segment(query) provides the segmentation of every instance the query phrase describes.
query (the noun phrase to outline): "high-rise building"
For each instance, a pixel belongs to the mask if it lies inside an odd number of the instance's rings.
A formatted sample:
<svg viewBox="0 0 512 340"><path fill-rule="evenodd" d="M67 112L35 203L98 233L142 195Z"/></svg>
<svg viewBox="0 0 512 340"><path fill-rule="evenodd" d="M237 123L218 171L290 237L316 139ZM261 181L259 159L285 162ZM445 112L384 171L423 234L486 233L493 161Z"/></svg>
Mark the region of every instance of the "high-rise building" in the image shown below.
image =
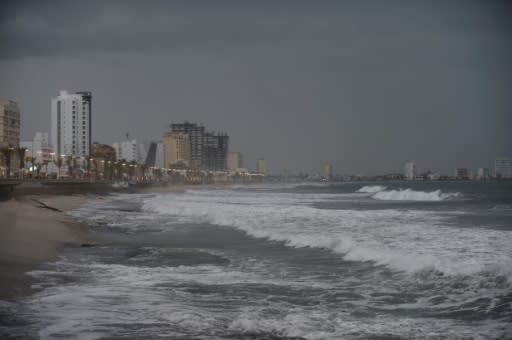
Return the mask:
<svg viewBox="0 0 512 340"><path fill-rule="evenodd" d="M24 141L20 142L20 146L26 148L25 157L27 158L31 158L32 162L36 164L41 164L52 161L52 153L53 151L49 144L49 134L46 132L36 132L32 140L28 141Z"/></svg>
<svg viewBox="0 0 512 340"><path fill-rule="evenodd" d="M256 172L265 175L267 172L267 164L265 160L266 159L260 158L256 160Z"/></svg>
<svg viewBox="0 0 512 340"><path fill-rule="evenodd" d="M20 141L20 113L18 105L15 101L7 100L0 100L0 147L5 147L18 148Z"/></svg>
<svg viewBox="0 0 512 340"><path fill-rule="evenodd" d="M216 134L206 131L205 127L197 124L185 121L184 123L174 123L170 124L171 132L175 133L180 132L188 135L190 142L190 166L198 168L202 168L212 170L225 170L227 167L227 156L229 145L229 136L226 134Z"/></svg>
<svg viewBox="0 0 512 340"><path fill-rule="evenodd" d="M331 179L332 175L332 168L331 164L327 161L324 160L322 163L322 178L327 179Z"/></svg>
<svg viewBox="0 0 512 340"><path fill-rule="evenodd" d="M236 171L238 169L243 167L243 157L241 153L239 152L230 152L228 153L227 162L227 166L228 170L232 171Z"/></svg>
<svg viewBox="0 0 512 340"><path fill-rule="evenodd" d="M57 155L89 156L91 149L91 133L92 111L92 96L91 92L85 92L69 93L62 89L57 97L52 98L51 103L51 135L53 148Z"/></svg>
<svg viewBox="0 0 512 340"><path fill-rule="evenodd" d="M139 147L135 138L132 140L128 140L126 141L113 143L112 146L116 152L116 156L117 160L123 160L127 162L139 162Z"/></svg>
<svg viewBox="0 0 512 340"><path fill-rule="evenodd" d="M9 176L13 173L16 172L20 165L19 153L18 153L17 149L20 143L20 112L17 104L15 101L7 100L0 100L0 146L3 150L0 153L0 176Z"/></svg>
<svg viewBox="0 0 512 340"><path fill-rule="evenodd" d="M501 158L495 159L495 177L500 178L504 178L508 179L512 178L512 158L504 157L505 158Z"/></svg>
<svg viewBox="0 0 512 340"><path fill-rule="evenodd" d="M174 123L170 124L171 132L181 132L189 136L190 144L190 150L191 154L190 159L190 165L194 167L201 167L203 159L203 151L205 128L195 123L190 123L186 121L183 123Z"/></svg>
<svg viewBox="0 0 512 340"><path fill-rule="evenodd" d="M169 167L180 162L188 165L190 161L191 157L191 148L190 139L187 133L181 132L166 132L163 137L162 140L164 147L164 163L165 167Z"/></svg>
<svg viewBox="0 0 512 340"><path fill-rule="evenodd" d="M416 176L416 164L412 162L406 162L404 168L404 175L407 180L414 180L414 179Z"/></svg>
<svg viewBox="0 0 512 340"><path fill-rule="evenodd" d="M228 153L229 137L225 134L216 134L208 132L203 135L203 143L202 160L201 164L203 168L211 170L225 170L227 167L227 157Z"/></svg>

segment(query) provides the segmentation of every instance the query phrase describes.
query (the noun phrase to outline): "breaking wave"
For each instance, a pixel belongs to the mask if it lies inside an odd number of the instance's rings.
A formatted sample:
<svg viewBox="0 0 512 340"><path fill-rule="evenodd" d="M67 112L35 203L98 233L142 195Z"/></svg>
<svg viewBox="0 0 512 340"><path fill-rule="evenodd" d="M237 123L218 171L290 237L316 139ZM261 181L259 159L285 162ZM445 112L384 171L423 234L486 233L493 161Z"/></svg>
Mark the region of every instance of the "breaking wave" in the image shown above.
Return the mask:
<svg viewBox="0 0 512 340"><path fill-rule="evenodd" d="M377 185L373 186L364 186L355 192L362 193L376 193L382 191L383 191L387 188L385 186Z"/></svg>
<svg viewBox="0 0 512 340"><path fill-rule="evenodd" d="M495 253L504 246L503 241L509 237L503 231L474 229L466 232L465 243L459 241L456 228L446 228L444 222L448 217L429 211L391 209L366 211L350 210L319 209L293 201L293 196L267 195L263 201L247 195L233 195L228 198L222 193L209 193L192 197L186 195L167 197L158 196L144 200L143 206L145 210L162 215L166 215L175 223L204 223L234 227L253 237L281 242L290 247L300 248L304 247L324 249L340 255L347 261L370 262L408 273L429 271L452 275L470 275L485 269L486 265L502 261L496 261ZM487 253L478 253L478 261L466 249L469 243L476 249L486 249ZM435 197L440 197L441 193L434 193Z"/></svg>
<svg viewBox="0 0 512 340"><path fill-rule="evenodd" d="M378 200L399 201L443 201L448 199L452 199L460 196L460 193L444 193L440 190L436 190L431 192L420 191L416 191L411 189L407 189L403 190L398 190L378 191L371 197Z"/></svg>

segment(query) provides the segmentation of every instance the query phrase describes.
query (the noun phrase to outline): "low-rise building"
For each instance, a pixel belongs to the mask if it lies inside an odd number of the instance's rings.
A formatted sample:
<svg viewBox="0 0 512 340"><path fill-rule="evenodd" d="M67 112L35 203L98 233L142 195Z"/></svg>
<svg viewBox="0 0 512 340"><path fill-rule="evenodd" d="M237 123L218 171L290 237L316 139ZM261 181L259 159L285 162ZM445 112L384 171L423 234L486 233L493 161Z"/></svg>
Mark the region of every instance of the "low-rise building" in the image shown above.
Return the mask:
<svg viewBox="0 0 512 340"><path fill-rule="evenodd" d="M20 146L26 149L25 155L25 159L29 162L33 164L45 164L53 161L53 150L49 144L49 134L46 132L36 132L32 140L26 141L21 141Z"/></svg>
<svg viewBox="0 0 512 340"><path fill-rule="evenodd" d="M461 179L465 180L470 179L470 173L468 169L469 168L456 168L455 171L455 178L457 179Z"/></svg>
<svg viewBox="0 0 512 340"><path fill-rule="evenodd" d="M482 180L480 179L486 179L490 178L490 172L488 168L478 168L477 171L476 175L476 179Z"/></svg>
<svg viewBox="0 0 512 340"><path fill-rule="evenodd" d="M327 161L324 160L322 163L322 179L328 180L331 179L332 175L332 168L331 164Z"/></svg>
<svg viewBox="0 0 512 340"><path fill-rule="evenodd" d="M256 173L257 173L261 174L266 175L267 171L267 164L265 159L261 158L260 158L256 160Z"/></svg>
<svg viewBox="0 0 512 340"><path fill-rule="evenodd" d="M236 170L243 167L243 158L241 153L239 152L229 152L227 162L228 170L235 172L238 171Z"/></svg>

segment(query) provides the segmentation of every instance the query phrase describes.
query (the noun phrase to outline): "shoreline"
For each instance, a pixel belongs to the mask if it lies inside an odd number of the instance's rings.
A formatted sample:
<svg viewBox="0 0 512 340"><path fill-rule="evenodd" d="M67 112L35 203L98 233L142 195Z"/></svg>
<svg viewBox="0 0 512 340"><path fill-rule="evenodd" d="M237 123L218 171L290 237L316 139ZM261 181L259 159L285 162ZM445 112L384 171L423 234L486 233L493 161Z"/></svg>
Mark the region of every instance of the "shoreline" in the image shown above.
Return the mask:
<svg viewBox="0 0 512 340"><path fill-rule="evenodd" d="M199 188L218 187L218 185L187 185L179 184L171 185L121 189L113 188L104 184L88 183L79 184L73 183L60 183L56 185L39 185L31 183L29 185L19 186L12 191L6 190L0 190L0 301L11 301L35 292L31 287L33 279L26 273L37 268L43 263L57 259L60 253L67 247L79 247L84 244L92 243L93 236L87 224L79 221L66 213L84 204L88 201L111 194L120 193L150 193L183 192L190 188Z"/></svg>
<svg viewBox="0 0 512 340"><path fill-rule="evenodd" d="M19 297L31 294L33 290L31 286L33 280L25 273L36 268L44 262L56 259L63 249L67 247L78 247L82 244L88 242L91 235L88 231L88 226L75 220L65 213L79 206L94 197L87 195L75 195L43 194L41 195L16 195L3 199L0 203L0 215L1 219L0 232L0 300L11 301Z"/></svg>

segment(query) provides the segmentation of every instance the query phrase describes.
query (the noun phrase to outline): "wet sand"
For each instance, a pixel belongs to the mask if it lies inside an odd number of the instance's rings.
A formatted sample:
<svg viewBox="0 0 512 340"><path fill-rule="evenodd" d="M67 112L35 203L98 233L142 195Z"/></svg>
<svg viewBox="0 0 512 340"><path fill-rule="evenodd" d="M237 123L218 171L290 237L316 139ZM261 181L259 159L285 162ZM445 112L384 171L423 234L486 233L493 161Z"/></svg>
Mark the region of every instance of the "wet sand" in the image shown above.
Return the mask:
<svg viewBox="0 0 512 340"><path fill-rule="evenodd" d="M14 196L0 202L0 300L11 300L21 295L30 293L30 277L24 273L35 268L42 262L51 260L56 258L63 247L72 246L78 246L88 241L87 227L78 223L64 213L82 204L91 196L79 195L74 196L62 195L46 195L44 196Z"/></svg>
<svg viewBox="0 0 512 340"><path fill-rule="evenodd" d="M63 247L77 247L86 243L92 243L92 236L87 225L79 223L64 212L74 209L88 201L110 193L118 192L131 193L147 193L182 192L189 188L214 188L220 185L179 185L157 186L124 190L116 190L107 185L91 183L76 184L63 182L45 186L35 182L22 184L12 192L0 191L0 300L12 300L19 296L30 294L31 278L25 273L36 268L40 263L56 259Z"/></svg>

